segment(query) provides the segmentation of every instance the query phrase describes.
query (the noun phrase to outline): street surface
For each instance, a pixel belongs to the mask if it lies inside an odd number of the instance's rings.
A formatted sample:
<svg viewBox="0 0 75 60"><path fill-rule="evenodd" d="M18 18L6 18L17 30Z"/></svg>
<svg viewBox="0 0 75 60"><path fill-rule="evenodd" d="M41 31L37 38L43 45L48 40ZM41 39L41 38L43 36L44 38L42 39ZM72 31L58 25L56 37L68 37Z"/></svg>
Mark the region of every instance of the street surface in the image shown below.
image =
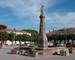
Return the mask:
<svg viewBox="0 0 75 60"><path fill-rule="evenodd" d="M72 55L66 56L41 56L37 57L39 56L35 57L31 57L19 55L11 54L7 54L7 52L9 52L12 47L10 46L11 47L7 47L0 49L0 60L75 60L75 54L73 53Z"/></svg>

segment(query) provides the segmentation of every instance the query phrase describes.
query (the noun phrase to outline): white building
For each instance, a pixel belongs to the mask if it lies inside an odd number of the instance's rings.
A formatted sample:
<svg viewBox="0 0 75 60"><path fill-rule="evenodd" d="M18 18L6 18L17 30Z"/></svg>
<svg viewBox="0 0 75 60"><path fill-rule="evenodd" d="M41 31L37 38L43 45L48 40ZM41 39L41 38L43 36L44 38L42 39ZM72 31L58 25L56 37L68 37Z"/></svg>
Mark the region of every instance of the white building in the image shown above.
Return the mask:
<svg viewBox="0 0 75 60"><path fill-rule="evenodd" d="M24 31L12 29L6 29L6 32L11 33L15 33L17 35L21 35L19 34L23 35L21 34L26 34L30 36L31 36L31 33Z"/></svg>
<svg viewBox="0 0 75 60"><path fill-rule="evenodd" d="M30 33L26 31L19 30L13 29L3 29L5 30L0 30L0 32L2 32L13 33L17 35L20 35L25 34L31 36L31 33ZM10 40L7 40L6 43L7 45L11 45L12 43ZM16 41L16 44L19 44L19 41ZM22 42L21 40L21 44L24 44L23 40ZM15 45L15 41L13 41L13 45L14 43ZM1 41L0 40L0 42L1 42Z"/></svg>

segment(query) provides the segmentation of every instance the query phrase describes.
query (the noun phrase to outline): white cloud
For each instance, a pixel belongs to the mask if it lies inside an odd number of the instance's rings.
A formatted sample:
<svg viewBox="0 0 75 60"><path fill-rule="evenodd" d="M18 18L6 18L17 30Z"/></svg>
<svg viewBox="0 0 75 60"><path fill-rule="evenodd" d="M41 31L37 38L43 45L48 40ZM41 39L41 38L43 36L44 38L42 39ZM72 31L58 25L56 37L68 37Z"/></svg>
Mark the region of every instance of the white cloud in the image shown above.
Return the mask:
<svg viewBox="0 0 75 60"><path fill-rule="evenodd" d="M44 3L43 1L42 3L43 0L0 0L0 7L8 7L12 9L16 15L16 16L21 17L29 17L30 18L34 16L35 19L34 20L40 19L36 17L40 16L39 15L40 5L43 3L47 9L48 7L49 5L49 7L59 3L63 3L64 1L68 1L66 0L44 0ZM75 12L71 12L67 13L63 15L60 13L53 13L49 15L48 14L46 18L47 22L47 26L51 26L50 25L50 24L54 24L54 27L56 24L56 28L58 25L58 27L67 26L65 25L71 26L75 26ZM36 24L36 23L35 22L35 24ZM49 28L50 27L48 27L48 28Z"/></svg>
<svg viewBox="0 0 75 60"><path fill-rule="evenodd" d="M22 17L24 17L29 16L29 17L33 15L34 13L36 15L37 14L40 7L40 1L38 0L14 0L16 1L12 0L1 0L0 2L0 6L5 7L9 7L15 12L17 16Z"/></svg>
<svg viewBox="0 0 75 60"><path fill-rule="evenodd" d="M46 21L47 19L46 23L47 21L47 28L52 27L50 26L60 28L72 27L75 27L75 12L69 12L63 15L60 13L54 13L46 17Z"/></svg>
<svg viewBox="0 0 75 60"><path fill-rule="evenodd" d="M38 16L39 15L40 5L43 4L45 5L45 7L47 7L56 4L57 2L60 2L63 1L63 0L58 0L58 1L57 0L0 0L0 6L2 6L2 7L10 7L18 17L19 16L19 17L30 17L31 16L32 17L32 16ZM64 1L66 1L64 0Z"/></svg>

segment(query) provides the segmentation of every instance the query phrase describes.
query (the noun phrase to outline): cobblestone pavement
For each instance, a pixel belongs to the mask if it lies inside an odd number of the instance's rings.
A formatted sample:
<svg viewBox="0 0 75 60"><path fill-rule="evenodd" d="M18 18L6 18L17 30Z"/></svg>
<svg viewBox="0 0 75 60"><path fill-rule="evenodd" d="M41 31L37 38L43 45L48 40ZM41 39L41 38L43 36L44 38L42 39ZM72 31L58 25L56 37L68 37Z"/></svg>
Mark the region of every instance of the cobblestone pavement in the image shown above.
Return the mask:
<svg viewBox="0 0 75 60"><path fill-rule="evenodd" d="M7 48L0 49L0 60L75 60L75 54L74 54L67 56L40 56L38 57L39 56L35 57L31 57L19 55L11 54L7 54L7 52L9 52L11 48L12 47L5 47Z"/></svg>

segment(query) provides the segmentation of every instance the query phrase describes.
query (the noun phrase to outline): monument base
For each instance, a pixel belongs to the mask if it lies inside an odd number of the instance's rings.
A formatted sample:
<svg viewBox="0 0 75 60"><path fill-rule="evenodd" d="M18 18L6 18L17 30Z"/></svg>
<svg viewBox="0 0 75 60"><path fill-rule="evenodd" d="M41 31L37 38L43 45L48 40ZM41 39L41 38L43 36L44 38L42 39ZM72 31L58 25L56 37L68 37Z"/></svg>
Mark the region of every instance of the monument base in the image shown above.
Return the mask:
<svg viewBox="0 0 75 60"><path fill-rule="evenodd" d="M64 51L65 55L65 56L69 55L69 52L67 48L63 47L57 48L59 47L52 47L50 48L39 48L38 51L37 51L39 56L42 55L54 55L54 54L56 51L58 55L61 55L61 51Z"/></svg>

